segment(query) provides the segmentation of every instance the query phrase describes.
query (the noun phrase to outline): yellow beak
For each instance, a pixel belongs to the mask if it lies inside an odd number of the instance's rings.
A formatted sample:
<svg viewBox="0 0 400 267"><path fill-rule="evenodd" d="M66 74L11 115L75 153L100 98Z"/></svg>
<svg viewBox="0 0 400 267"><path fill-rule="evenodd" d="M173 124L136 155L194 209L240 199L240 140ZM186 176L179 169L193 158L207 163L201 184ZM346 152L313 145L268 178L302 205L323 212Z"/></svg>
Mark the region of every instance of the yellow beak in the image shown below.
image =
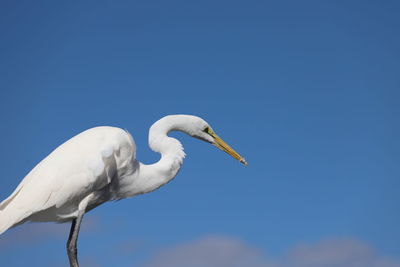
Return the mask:
<svg viewBox="0 0 400 267"><path fill-rule="evenodd" d="M215 146L227 153L233 157L238 160L245 165L248 165L247 161L241 156L224 141L210 129L209 129L208 133L213 137L215 141L213 144Z"/></svg>

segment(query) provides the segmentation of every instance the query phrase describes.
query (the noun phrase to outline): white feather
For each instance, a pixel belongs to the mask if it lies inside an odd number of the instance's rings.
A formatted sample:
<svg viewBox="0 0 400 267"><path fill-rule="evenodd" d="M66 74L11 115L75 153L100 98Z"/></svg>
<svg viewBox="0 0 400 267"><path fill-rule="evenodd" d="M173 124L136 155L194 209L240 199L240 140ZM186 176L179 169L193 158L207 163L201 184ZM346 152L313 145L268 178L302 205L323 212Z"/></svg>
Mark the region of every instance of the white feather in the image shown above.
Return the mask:
<svg viewBox="0 0 400 267"><path fill-rule="evenodd" d="M126 168L132 161L136 148L132 138L127 132L121 129L112 127L96 127L83 132L69 140L60 146L38 164L22 181L15 191L5 200L0 205L0 233L17 224L27 221L52 221L61 222L74 218L78 210L79 203L89 194L105 187L117 173L117 169ZM124 159L120 157L122 151Z"/></svg>
<svg viewBox="0 0 400 267"><path fill-rule="evenodd" d="M38 164L21 182L11 195L0 204L0 234L10 228L27 221L48 221L63 222L75 219L79 213L86 212L107 201L125 198L153 191L173 179L178 172L185 156L181 143L177 140L166 135L171 131L175 130L182 131L190 135L212 143L214 139L203 130L209 127L205 121L198 117L186 115L171 115L163 118L152 125L149 134L149 146L155 151L161 153L161 159L156 163L149 165L139 163L136 159L136 146L132 137L128 132L119 128L103 126L90 129L79 134L61 145Z"/></svg>

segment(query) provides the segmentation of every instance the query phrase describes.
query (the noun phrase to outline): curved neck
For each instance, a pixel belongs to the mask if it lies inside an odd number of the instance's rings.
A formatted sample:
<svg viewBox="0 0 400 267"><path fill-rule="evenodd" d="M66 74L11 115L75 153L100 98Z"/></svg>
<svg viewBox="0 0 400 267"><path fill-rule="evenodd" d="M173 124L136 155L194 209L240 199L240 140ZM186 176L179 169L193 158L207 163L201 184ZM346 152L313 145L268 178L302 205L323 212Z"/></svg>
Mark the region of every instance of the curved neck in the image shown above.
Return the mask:
<svg viewBox="0 0 400 267"><path fill-rule="evenodd" d="M182 144L176 139L168 136L167 134L172 131L180 131L188 133L184 126L187 124L186 115L171 115L164 117L156 122L150 127L148 140L150 148L154 151L160 153L162 156L161 160L155 164L163 163L161 161L166 158L173 160L175 164L181 165L185 155Z"/></svg>
<svg viewBox="0 0 400 267"><path fill-rule="evenodd" d="M170 132L176 130L186 132L185 125L188 122L185 119L186 115L171 115L163 118L153 124L149 131L149 145L152 150L161 154L161 159L156 163L148 165L140 163L139 179L141 182L141 193L146 193L154 190L167 183L174 178L180 169L185 155L182 144L178 140L167 135Z"/></svg>

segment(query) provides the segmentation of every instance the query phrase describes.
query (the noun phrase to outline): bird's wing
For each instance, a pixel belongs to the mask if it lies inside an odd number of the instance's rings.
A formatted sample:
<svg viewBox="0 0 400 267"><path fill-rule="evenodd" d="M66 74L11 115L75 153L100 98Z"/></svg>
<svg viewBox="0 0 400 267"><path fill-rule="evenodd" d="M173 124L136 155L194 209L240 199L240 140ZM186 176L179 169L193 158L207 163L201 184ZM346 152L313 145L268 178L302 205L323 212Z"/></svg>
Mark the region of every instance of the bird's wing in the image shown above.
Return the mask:
<svg viewBox="0 0 400 267"><path fill-rule="evenodd" d="M46 208L54 206L58 208L67 203L79 203L82 199L92 192L99 190L109 184L117 172L116 159L115 160L116 148L109 146L102 149L100 154L92 158L88 163L87 167L72 173L69 177L64 176L62 183L59 183L52 191L45 203L41 203L42 207Z"/></svg>
<svg viewBox="0 0 400 267"><path fill-rule="evenodd" d="M117 152L115 147L109 146L104 148L98 153L94 153L90 158L86 158L84 153L73 158L66 157L65 151L55 151L38 164L23 180L10 197L3 201L0 205L0 229L2 224L6 224L5 220L7 220L9 225L13 225L32 215L46 210L53 207L59 208L64 206L66 211L74 212L82 199L92 192L100 189L109 184L117 172L115 157Z"/></svg>
<svg viewBox="0 0 400 267"><path fill-rule="evenodd" d="M125 170L135 158L136 147L132 136L124 130L118 128L104 126L90 129L79 134L58 147L35 167L21 182L13 193L0 204L0 234L9 228L27 220L44 221L58 221L72 218L77 210L81 201L90 194L105 187L118 177L119 170ZM108 195L102 196L101 201L107 201Z"/></svg>

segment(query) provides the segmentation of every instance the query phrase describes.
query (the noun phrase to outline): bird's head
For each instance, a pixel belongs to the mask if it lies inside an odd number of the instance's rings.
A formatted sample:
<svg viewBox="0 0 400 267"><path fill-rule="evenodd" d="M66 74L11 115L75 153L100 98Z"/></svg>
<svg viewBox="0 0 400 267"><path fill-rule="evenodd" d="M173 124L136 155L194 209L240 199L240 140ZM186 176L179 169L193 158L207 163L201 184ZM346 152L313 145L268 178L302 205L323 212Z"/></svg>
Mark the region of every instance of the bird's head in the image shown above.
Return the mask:
<svg viewBox="0 0 400 267"><path fill-rule="evenodd" d="M245 165L248 165L247 161L241 156L232 148L224 141L218 136L207 122L201 118L196 116L191 116L190 120L186 121L184 132L188 133L191 136L207 142L212 144L230 155Z"/></svg>

